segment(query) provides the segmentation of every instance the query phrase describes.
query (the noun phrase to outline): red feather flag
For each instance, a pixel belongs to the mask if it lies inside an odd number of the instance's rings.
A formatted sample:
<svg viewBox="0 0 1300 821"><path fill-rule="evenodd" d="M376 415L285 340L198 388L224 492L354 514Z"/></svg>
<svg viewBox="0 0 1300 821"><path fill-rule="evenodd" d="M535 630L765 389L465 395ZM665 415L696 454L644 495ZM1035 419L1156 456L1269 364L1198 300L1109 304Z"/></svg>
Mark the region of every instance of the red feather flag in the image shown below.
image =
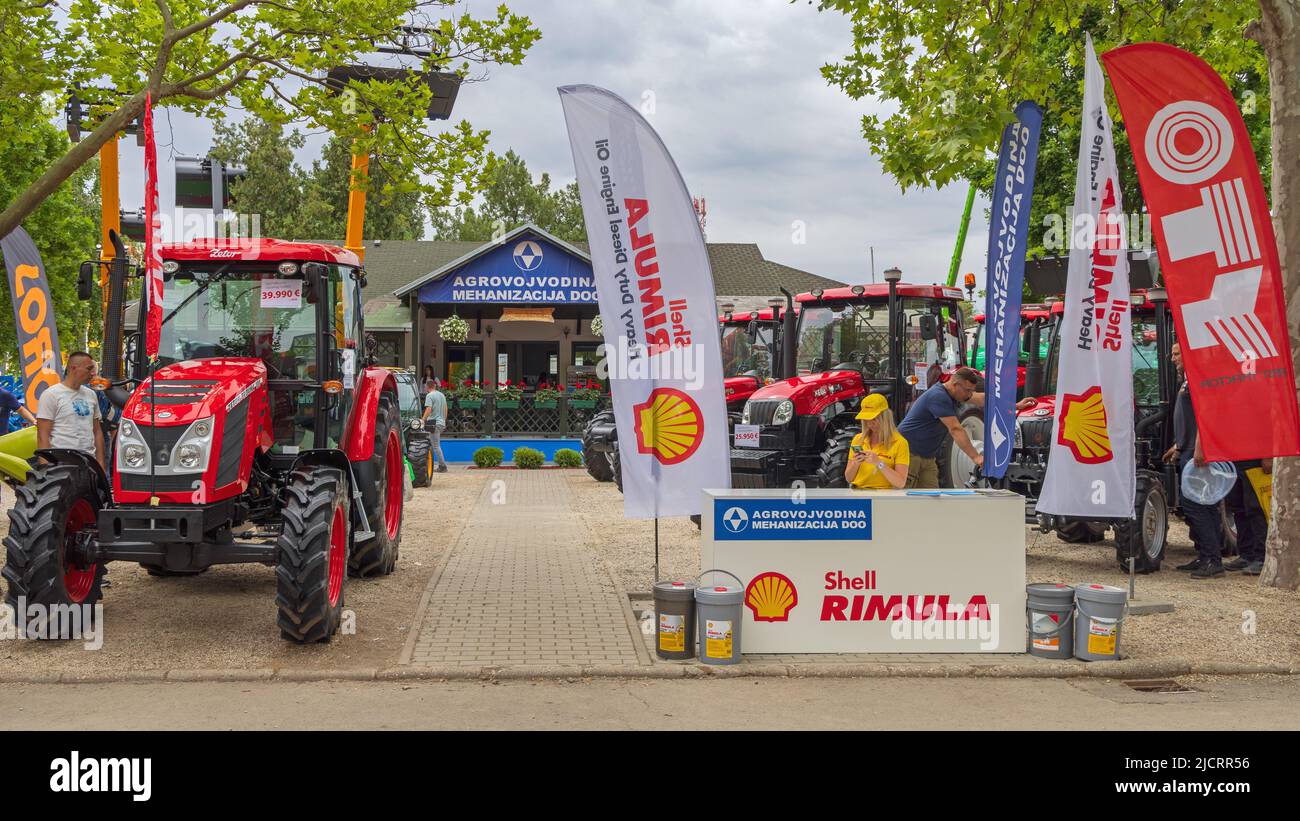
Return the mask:
<svg viewBox="0 0 1300 821"><path fill-rule="evenodd" d="M1126 125L1142 191L1151 216L1163 277L1167 287L1206 458L1229 461L1300 454L1300 423L1278 252L1269 207L1249 135L1229 89L1213 69L1197 56L1167 44L1144 43L1114 49L1102 56Z"/></svg>
<svg viewBox="0 0 1300 821"><path fill-rule="evenodd" d="M151 95L147 94L144 112L145 161L146 179L145 204L145 295L147 310L145 353L151 360L157 356L163 315L163 277L161 253L161 220L158 206L157 155L153 125Z"/></svg>

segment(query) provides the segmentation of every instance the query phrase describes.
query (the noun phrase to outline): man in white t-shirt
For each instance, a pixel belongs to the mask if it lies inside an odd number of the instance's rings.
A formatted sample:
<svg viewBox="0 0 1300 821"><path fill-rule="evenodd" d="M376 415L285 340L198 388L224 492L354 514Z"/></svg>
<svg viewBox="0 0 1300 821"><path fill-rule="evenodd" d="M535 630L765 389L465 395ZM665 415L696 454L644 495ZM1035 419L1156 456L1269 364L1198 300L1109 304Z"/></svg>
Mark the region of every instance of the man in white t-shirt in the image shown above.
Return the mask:
<svg viewBox="0 0 1300 821"><path fill-rule="evenodd" d="M99 403L95 392L86 386L96 374L96 363L88 353L76 352L69 356L62 381L46 389L39 400L36 417L38 449L56 448L78 450L92 454L106 471L104 440L101 429Z"/></svg>

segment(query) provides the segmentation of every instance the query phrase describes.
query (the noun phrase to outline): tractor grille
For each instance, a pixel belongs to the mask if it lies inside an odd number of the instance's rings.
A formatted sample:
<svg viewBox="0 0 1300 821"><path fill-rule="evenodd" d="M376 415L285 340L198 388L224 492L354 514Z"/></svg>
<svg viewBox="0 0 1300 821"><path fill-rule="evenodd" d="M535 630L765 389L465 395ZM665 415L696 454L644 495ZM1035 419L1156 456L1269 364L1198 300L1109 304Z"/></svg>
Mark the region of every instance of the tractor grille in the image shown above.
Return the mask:
<svg viewBox="0 0 1300 821"><path fill-rule="evenodd" d="M245 429L250 402L246 399L229 412L222 432L221 447L216 476L216 487L220 488L237 480L245 437Z"/></svg>
<svg viewBox="0 0 1300 821"><path fill-rule="evenodd" d="M1051 443L1053 421L1051 417L1030 419L1020 422L1020 427L1022 446L1026 448L1048 448Z"/></svg>
<svg viewBox="0 0 1300 821"><path fill-rule="evenodd" d="M783 400L751 400L747 404L750 413L749 424L758 425L771 425L776 409Z"/></svg>
<svg viewBox="0 0 1300 821"><path fill-rule="evenodd" d="M154 464L160 466L169 466L173 448L179 439L188 428L188 424L183 424L168 426L153 426L133 422L138 430L140 438L148 445L152 453Z"/></svg>
<svg viewBox="0 0 1300 821"><path fill-rule="evenodd" d="M197 473L181 475L156 475L151 477L147 474L133 474L122 472L120 474L122 491L148 492L152 491L161 492L179 492L192 490L201 480L201 475Z"/></svg>
<svg viewBox="0 0 1300 821"><path fill-rule="evenodd" d="M765 469L768 460L777 455L777 451L746 448L732 448L730 452L730 460L733 470L761 471Z"/></svg>

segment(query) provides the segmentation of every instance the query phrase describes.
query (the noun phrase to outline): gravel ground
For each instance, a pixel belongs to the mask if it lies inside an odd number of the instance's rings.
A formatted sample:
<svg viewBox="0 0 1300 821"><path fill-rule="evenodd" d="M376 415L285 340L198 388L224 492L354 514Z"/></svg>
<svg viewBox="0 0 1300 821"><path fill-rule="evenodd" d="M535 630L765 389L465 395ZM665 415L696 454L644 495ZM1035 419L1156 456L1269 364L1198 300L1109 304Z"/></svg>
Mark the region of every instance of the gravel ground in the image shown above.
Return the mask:
<svg viewBox="0 0 1300 821"><path fill-rule="evenodd" d="M1171 522L1170 542L1162 572L1136 578L1137 598L1175 602L1175 612L1130 617L1123 628L1122 651L1128 657L1145 659L1182 658L1253 663L1297 663L1300 659L1300 593L1257 586L1257 578L1229 572L1224 578L1198 581L1172 568L1195 556L1185 524L1177 520ZM576 508L588 524L597 549L627 592L650 591L653 579L653 521L622 519L622 496L612 483L597 483L582 470L567 475ZM1090 545L1069 545L1048 534L1026 527L1027 582L1103 583L1127 588L1128 576L1118 571L1112 540ZM699 572L699 535L689 518L660 520L660 577L686 580ZM1253 612L1253 635L1243 631Z"/></svg>
<svg viewBox="0 0 1300 821"><path fill-rule="evenodd" d="M125 670L294 667L312 669L389 666L397 663L423 592L439 560L457 538L487 477L454 466L447 474L434 474L432 487L415 489L415 497L405 508L400 557L395 573L378 579L348 579L345 606L355 612L356 634L335 636L329 645L298 646L281 639L275 624L275 582L273 569L259 565L225 565L191 578L152 578L136 564L112 563L106 577L112 584L104 593L104 644L100 650L88 653L80 642L0 641L0 668L15 673L87 672ZM15 499L12 490L4 487L0 511L7 511ZM7 515L0 517L0 533L7 533L9 522Z"/></svg>

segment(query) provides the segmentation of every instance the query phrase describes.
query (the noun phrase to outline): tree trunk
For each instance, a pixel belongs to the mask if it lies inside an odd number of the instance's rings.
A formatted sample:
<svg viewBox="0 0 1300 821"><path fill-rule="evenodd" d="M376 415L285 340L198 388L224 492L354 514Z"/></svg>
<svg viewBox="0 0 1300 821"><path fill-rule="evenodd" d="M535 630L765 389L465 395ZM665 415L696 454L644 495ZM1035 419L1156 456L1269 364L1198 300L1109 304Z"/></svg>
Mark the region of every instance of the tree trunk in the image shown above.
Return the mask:
<svg viewBox="0 0 1300 821"><path fill-rule="evenodd" d="M96 156L101 146L118 135L143 109L145 94L140 92L129 99L90 134L70 147L68 152L47 169L43 175L24 190L0 212L0 237L6 236L36 209L85 163Z"/></svg>
<svg viewBox="0 0 1300 821"><path fill-rule="evenodd" d="M1300 361L1300 169L1294 167L1295 158L1300 157L1300 0L1260 0L1261 19L1255 33L1268 58L1271 107L1271 147L1273 163L1272 206L1287 309L1287 321L1293 361ZM1264 567L1259 584L1293 590L1300 588L1300 457L1275 460L1273 475L1273 505Z"/></svg>

